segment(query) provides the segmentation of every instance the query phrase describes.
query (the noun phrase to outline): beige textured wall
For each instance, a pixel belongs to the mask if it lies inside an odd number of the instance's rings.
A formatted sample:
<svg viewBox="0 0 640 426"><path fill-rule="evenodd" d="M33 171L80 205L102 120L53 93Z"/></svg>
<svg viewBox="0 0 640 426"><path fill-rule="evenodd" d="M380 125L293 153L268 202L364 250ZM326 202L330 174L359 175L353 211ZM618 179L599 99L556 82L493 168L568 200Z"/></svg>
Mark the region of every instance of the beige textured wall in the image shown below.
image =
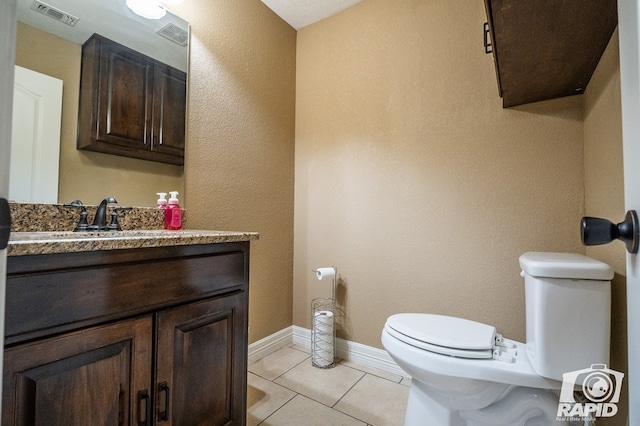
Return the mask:
<svg viewBox="0 0 640 426"><path fill-rule="evenodd" d="M86 204L97 204L106 196L113 195L121 205L154 206L157 198L156 192L164 192L175 189L182 193L184 189L183 167L99 153L77 150L76 145L81 53L81 46L44 32L22 23L18 23L17 37L16 64L63 80L63 98L58 201L62 203L80 199Z"/></svg>
<svg viewBox="0 0 640 426"><path fill-rule="evenodd" d="M251 244L250 287L250 343L290 326L292 321L293 179L294 156L295 54L296 32L258 0L191 0L173 9L191 24L191 52L188 137L185 171L189 228L258 231L261 239Z"/></svg>
<svg viewBox="0 0 640 426"><path fill-rule="evenodd" d="M585 205L586 215L607 218L617 223L623 220L625 215L621 109L620 78L618 47L618 35L617 29L602 57L585 93L584 124L585 180ZM587 247L587 254L610 264L617 274L626 275L625 245L618 241L607 245Z"/></svg>
<svg viewBox="0 0 640 426"><path fill-rule="evenodd" d="M606 218L618 223L623 220L625 211L622 140L621 105L618 34L616 30L600 62L584 95L585 105L584 124L585 180L585 215ZM607 245L587 247L586 254L612 265L616 273L612 285L611 369L627 372L626 281L626 251L623 243L617 241ZM618 414L606 422L607 425L625 425L628 411L627 386L623 385L623 392Z"/></svg>
<svg viewBox="0 0 640 426"><path fill-rule="evenodd" d="M393 313L414 311L453 315L493 324L508 337L525 340L524 294L518 261L519 255L529 250L583 252L577 227L584 210L582 99L575 97L504 110L497 92L493 58L483 52L480 29L486 20L483 2L469 2L454 8L448 0L367 0L333 17L298 31L297 55L294 291L293 324L310 328L309 305L312 298L330 294L329 286L316 280L310 270L318 266L337 265L340 277L339 299L344 315L339 335L357 342L381 348L380 335L385 319Z"/></svg>

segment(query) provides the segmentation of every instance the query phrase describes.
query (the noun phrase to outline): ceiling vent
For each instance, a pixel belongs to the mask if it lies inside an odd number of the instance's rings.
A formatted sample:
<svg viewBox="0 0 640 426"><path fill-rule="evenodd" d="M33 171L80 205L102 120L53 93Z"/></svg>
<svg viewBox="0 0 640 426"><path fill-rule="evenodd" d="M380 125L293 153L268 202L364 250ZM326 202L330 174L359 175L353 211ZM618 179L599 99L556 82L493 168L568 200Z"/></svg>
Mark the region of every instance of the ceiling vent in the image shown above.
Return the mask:
<svg viewBox="0 0 640 426"><path fill-rule="evenodd" d="M74 26L78 22L79 18L49 5L38 0L34 0L30 8L31 9L51 18L66 24L70 26Z"/></svg>
<svg viewBox="0 0 640 426"><path fill-rule="evenodd" d="M182 46L187 46L189 36L187 31L173 23L169 23L158 30L156 33Z"/></svg>

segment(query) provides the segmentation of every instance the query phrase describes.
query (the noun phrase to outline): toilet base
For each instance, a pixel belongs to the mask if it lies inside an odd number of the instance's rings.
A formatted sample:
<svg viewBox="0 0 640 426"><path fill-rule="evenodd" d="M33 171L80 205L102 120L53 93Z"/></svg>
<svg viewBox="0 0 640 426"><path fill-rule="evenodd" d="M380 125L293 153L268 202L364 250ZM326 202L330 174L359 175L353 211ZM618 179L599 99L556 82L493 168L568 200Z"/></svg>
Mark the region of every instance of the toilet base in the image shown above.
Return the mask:
<svg viewBox="0 0 640 426"><path fill-rule="evenodd" d="M548 390L514 386L496 383L482 395L469 397L467 403L459 398L445 395L418 381L413 378L409 393L404 425L409 426L437 425L442 426L540 426L553 424L555 426L570 425L566 422L556 421L556 415L558 404L558 396L555 392ZM490 395L494 396L487 400Z"/></svg>
<svg viewBox="0 0 640 426"><path fill-rule="evenodd" d="M447 407L436 400L437 396L426 386L412 378L410 387L405 417L404 426L436 425L447 426L463 426L467 424L460 416L458 411Z"/></svg>

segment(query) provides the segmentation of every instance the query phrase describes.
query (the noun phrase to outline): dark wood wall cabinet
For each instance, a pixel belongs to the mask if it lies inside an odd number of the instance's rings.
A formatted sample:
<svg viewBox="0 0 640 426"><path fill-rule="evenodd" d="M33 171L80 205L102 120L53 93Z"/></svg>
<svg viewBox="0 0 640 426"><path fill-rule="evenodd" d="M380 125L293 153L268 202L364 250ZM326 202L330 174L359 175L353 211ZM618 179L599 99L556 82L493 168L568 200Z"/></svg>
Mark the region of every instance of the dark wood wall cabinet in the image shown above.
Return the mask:
<svg viewBox="0 0 640 426"><path fill-rule="evenodd" d="M186 113L186 73L171 67L98 35L94 35L83 44L80 92L77 148L178 165L184 165L184 156Z"/></svg>
<svg viewBox="0 0 640 426"><path fill-rule="evenodd" d="M2 416L2 425L54 425L75 426L98 425L244 425L246 420L246 380L249 242L12 257L8 258Z"/></svg>
<svg viewBox="0 0 640 426"><path fill-rule="evenodd" d="M509 107L583 93L617 25L617 0L537 0L533 1L519 0L484 0L500 95L503 99L503 107Z"/></svg>

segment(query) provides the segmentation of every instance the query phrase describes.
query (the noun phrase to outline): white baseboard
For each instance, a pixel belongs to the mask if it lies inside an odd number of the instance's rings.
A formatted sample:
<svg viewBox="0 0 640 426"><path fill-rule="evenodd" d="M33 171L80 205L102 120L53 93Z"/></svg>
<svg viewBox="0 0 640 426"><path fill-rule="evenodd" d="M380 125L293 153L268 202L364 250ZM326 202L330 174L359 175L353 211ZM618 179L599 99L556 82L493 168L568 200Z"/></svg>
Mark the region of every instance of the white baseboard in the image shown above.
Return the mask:
<svg viewBox="0 0 640 426"><path fill-rule="evenodd" d="M374 368L404 377L410 377L391 358L385 350L376 348L339 338L336 338L336 357L347 360L360 365ZM249 345L249 363L254 362L292 343L311 348L311 330L296 326L290 326L261 340Z"/></svg>
<svg viewBox="0 0 640 426"><path fill-rule="evenodd" d="M292 326L290 326L249 345L248 350L248 363L254 362L280 349L293 343L292 335L293 336Z"/></svg>

